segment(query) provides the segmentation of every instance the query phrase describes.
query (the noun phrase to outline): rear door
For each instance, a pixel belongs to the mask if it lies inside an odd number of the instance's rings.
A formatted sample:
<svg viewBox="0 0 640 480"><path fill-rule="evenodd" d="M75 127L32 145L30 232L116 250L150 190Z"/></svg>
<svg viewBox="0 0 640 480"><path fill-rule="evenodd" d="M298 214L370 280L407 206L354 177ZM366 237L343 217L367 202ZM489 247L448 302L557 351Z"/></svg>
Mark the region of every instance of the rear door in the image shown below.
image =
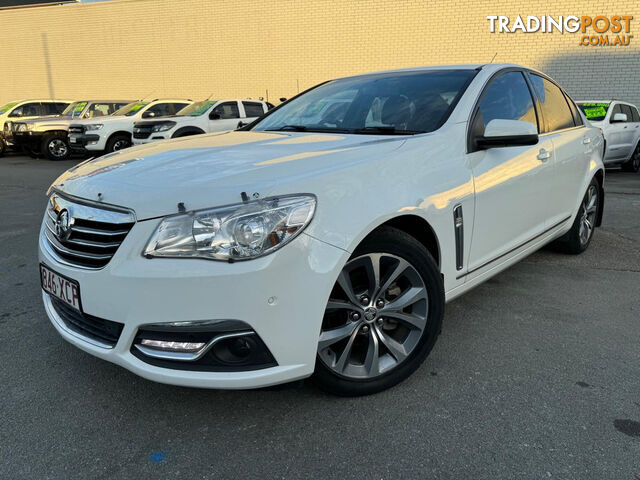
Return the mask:
<svg viewBox="0 0 640 480"><path fill-rule="evenodd" d="M555 83L548 79L534 73L530 73L529 77L537 96L544 120L544 128L540 140L552 142L554 154L552 159L553 173L549 178L549 228L565 221L575 213L577 206L577 199L580 194L589 166L588 160L591 156L592 145L587 130L584 126L575 106L571 100Z"/></svg>
<svg viewBox="0 0 640 480"><path fill-rule="evenodd" d="M627 118L622 130L624 148L621 150L624 152L623 157L624 159L628 159L632 154L635 147L636 130L635 128L637 124L633 119L633 111L631 106L627 104L621 103L622 113L626 114Z"/></svg>
<svg viewBox="0 0 640 480"><path fill-rule="evenodd" d="M632 143L632 148L638 148L640 141L640 114L637 107L631 105L632 117L632 129L634 133Z"/></svg>
<svg viewBox="0 0 640 480"><path fill-rule="evenodd" d="M240 109L237 101L228 101L219 103L213 108L209 114L209 119L208 123L209 127L209 132L232 130L236 130L240 117Z"/></svg>
<svg viewBox="0 0 640 480"><path fill-rule="evenodd" d="M629 126L627 122L617 122L613 120L614 116L619 113L623 113L622 104L616 102L611 109L607 120L606 131L606 144L605 161L620 160L627 158L629 149L628 140L625 140L626 134Z"/></svg>
<svg viewBox="0 0 640 480"><path fill-rule="evenodd" d="M542 234L546 228L550 205L550 183L553 176L553 142L543 137L536 146L514 146L471 151L468 156L468 163L473 169L475 192L475 212L471 247L468 258L469 274L489 265ZM499 73L491 79L481 96L474 114L470 132L482 135L486 126L491 120L498 119L527 121L540 128L533 95L522 71L514 69Z"/></svg>

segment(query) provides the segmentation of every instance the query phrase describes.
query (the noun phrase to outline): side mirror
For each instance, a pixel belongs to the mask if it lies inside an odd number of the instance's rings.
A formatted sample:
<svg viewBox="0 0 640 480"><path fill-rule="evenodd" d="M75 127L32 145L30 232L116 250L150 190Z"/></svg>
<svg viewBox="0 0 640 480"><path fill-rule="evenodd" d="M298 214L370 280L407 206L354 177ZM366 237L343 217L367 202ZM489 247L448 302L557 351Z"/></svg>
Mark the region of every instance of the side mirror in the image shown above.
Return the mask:
<svg viewBox="0 0 640 480"><path fill-rule="evenodd" d="M498 147L521 146L528 146L538 144L538 138L537 127L533 124L529 122L517 120L495 119L487 123L483 136L477 136L475 139L476 145L481 149L486 149Z"/></svg>
<svg viewBox="0 0 640 480"><path fill-rule="evenodd" d="M214 113L212 112L209 116L210 120L217 120L221 119L221 115L218 113Z"/></svg>
<svg viewBox="0 0 640 480"><path fill-rule="evenodd" d="M156 116L155 113L156 112L148 111L144 113L143 113L142 117L145 118L152 118Z"/></svg>
<svg viewBox="0 0 640 480"><path fill-rule="evenodd" d="M627 122L628 120L628 118L626 114L624 113L616 113L617 114L614 114L612 120L611 118L611 123L616 123Z"/></svg>
<svg viewBox="0 0 640 480"><path fill-rule="evenodd" d="M288 99L286 97L282 97L278 100L280 100L280 102L284 102Z"/></svg>
<svg viewBox="0 0 640 480"><path fill-rule="evenodd" d="M22 111L18 111L14 112L9 116L14 117L16 117L17 118L22 117Z"/></svg>

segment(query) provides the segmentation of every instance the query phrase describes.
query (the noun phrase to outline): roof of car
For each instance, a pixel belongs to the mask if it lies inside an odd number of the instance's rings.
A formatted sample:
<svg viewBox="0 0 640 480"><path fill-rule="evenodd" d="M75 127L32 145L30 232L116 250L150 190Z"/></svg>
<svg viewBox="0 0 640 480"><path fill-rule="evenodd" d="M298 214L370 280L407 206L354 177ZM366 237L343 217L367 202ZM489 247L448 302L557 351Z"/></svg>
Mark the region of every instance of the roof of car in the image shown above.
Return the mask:
<svg viewBox="0 0 640 480"><path fill-rule="evenodd" d="M461 64L439 65L413 67L407 68L386 70L366 73L343 77L341 78L353 78L371 75L379 75L399 73L427 71L444 70L473 70L485 68L491 68L491 70L498 70L502 68L521 68L536 71L533 69L520 65L508 63L493 63L489 64Z"/></svg>
<svg viewBox="0 0 640 480"><path fill-rule="evenodd" d="M618 100L606 99L585 99L583 100L576 100L576 103L612 103Z"/></svg>
<svg viewBox="0 0 640 480"><path fill-rule="evenodd" d="M40 98L36 98L34 99L23 99L6 102L4 103L15 103L36 102L47 102L72 103L76 100L62 99Z"/></svg>

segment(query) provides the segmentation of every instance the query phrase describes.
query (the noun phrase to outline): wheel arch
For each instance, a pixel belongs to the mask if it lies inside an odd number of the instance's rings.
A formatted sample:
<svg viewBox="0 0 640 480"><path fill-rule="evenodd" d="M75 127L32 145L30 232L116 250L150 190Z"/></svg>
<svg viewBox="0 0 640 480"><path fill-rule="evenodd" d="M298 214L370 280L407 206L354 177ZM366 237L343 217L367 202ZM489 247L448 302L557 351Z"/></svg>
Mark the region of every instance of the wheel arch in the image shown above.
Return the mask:
<svg viewBox="0 0 640 480"><path fill-rule="evenodd" d="M366 239L371 234L384 227L392 227L407 233L421 243L431 254L439 269L441 268L441 259L440 244L435 231L429 222L424 218L420 216L411 214L407 214L388 219L374 228L362 239L360 243Z"/></svg>
<svg viewBox="0 0 640 480"><path fill-rule="evenodd" d="M205 131L198 127L192 126L184 126L186 127L182 127L177 130L172 134L171 138L177 138L192 135L203 134L206 132Z"/></svg>
<svg viewBox="0 0 640 480"><path fill-rule="evenodd" d="M120 135L127 136L131 141L132 136L132 133L124 130L119 130L114 132L108 137L107 142L111 141L115 136Z"/></svg>

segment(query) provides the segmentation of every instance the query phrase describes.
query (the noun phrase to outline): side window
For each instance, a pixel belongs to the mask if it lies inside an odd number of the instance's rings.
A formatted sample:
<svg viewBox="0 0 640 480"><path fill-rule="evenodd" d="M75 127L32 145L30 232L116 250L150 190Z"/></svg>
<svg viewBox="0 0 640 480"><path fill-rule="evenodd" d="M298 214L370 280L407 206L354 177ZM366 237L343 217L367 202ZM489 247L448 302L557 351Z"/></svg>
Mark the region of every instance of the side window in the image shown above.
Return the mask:
<svg viewBox="0 0 640 480"><path fill-rule="evenodd" d="M579 111L577 107L573 101L572 102L571 98L566 95L565 94L565 98L570 108L573 115L574 120L574 124L577 126L583 125L583 121Z"/></svg>
<svg viewBox="0 0 640 480"><path fill-rule="evenodd" d="M186 103L171 103L169 109L170 113L168 114L173 115L174 115L178 112L190 104Z"/></svg>
<svg viewBox="0 0 640 480"><path fill-rule="evenodd" d="M66 108L67 104L50 102L45 102L41 104L42 114L47 115L57 115L61 113Z"/></svg>
<svg viewBox="0 0 640 480"><path fill-rule="evenodd" d="M170 110L171 104L167 103L159 103L149 108L145 113L144 111L143 117L152 117L148 114L152 112L154 117L166 116L171 114Z"/></svg>
<svg viewBox="0 0 640 480"><path fill-rule="evenodd" d="M475 135L482 135L487 124L493 119L516 120L529 122L537 126L537 122L532 95L522 73L514 71L505 73L493 79L483 94L475 117L473 131Z"/></svg>
<svg viewBox="0 0 640 480"><path fill-rule="evenodd" d="M546 126L546 131L551 132L568 128L575 126L572 113L561 89L553 83L535 74L531 74L530 76L536 93L540 101L543 115Z"/></svg>
<svg viewBox="0 0 640 480"><path fill-rule="evenodd" d="M226 102L216 106L210 114L210 119L214 116L219 115L218 119L234 119L239 118L239 110L237 102Z"/></svg>
<svg viewBox="0 0 640 480"><path fill-rule="evenodd" d="M251 102L243 101L242 103L244 108L246 117L261 117L264 113L263 104L256 102Z"/></svg>
<svg viewBox="0 0 640 480"><path fill-rule="evenodd" d="M624 113L622 110L621 103L620 105L619 103L615 105L611 111L610 118L610 123L614 123L613 120L614 116L619 113Z"/></svg>
<svg viewBox="0 0 640 480"><path fill-rule="evenodd" d="M117 105L110 103L95 103L90 105L87 111L84 116L86 118L92 118L104 116L109 115L117 109Z"/></svg>
<svg viewBox="0 0 640 480"><path fill-rule="evenodd" d="M630 106L626 104L621 104L622 112L623 113L627 115L627 122L632 122L633 120L633 116L632 111Z"/></svg>
<svg viewBox="0 0 640 480"><path fill-rule="evenodd" d="M640 115L637 108L635 106L631 106L632 114L632 121L635 122L640 122Z"/></svg>
<svg viewBox="0 0 640 480"><path fill-rule="evenodd" d="M41 115L41 108L40 103L35 102L33 103L27 103L20 106L13 110L9 116L10 117L32 117L36 116Z"/></svg>

